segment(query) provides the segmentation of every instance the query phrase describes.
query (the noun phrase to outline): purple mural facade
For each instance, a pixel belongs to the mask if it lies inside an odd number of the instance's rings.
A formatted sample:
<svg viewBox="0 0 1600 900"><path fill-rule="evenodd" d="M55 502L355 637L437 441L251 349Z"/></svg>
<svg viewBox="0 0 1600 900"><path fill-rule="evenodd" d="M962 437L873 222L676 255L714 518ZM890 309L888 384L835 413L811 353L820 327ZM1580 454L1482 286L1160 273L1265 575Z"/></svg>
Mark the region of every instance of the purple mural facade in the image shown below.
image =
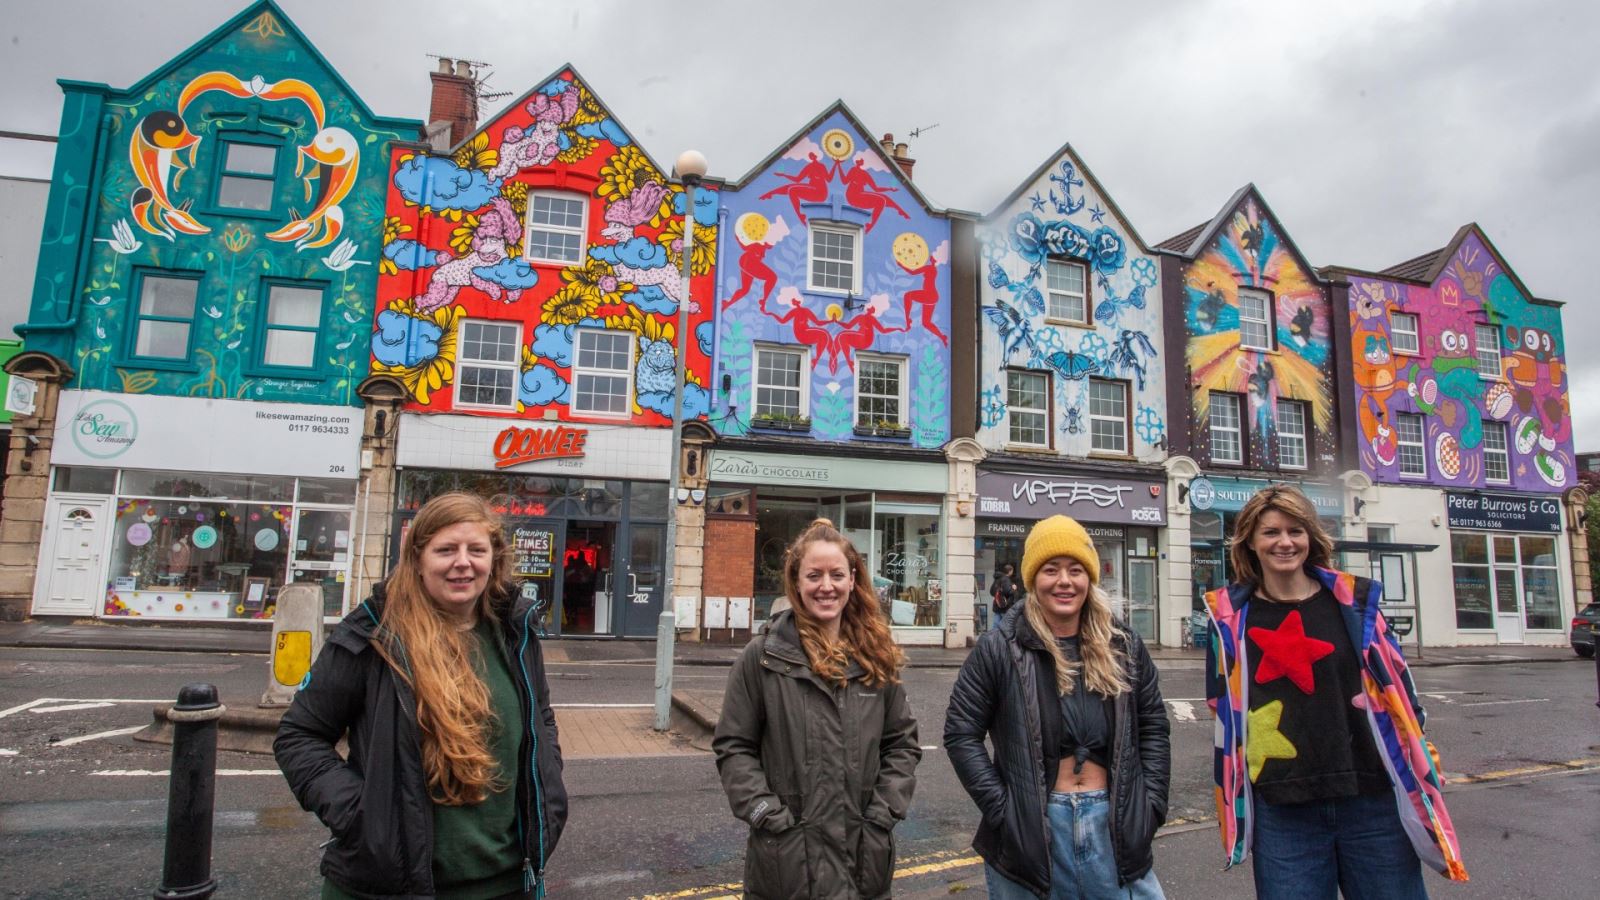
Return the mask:
<svg viewBox="0 0 1600 900"><path fill-rule="evenodd" d="M1350 293L1351 351L1362 469L1377 481L1388 483L1427 483L1446 488L1503 488L1539 492L1559 491L1575 483L1572 428L1559 304L1531 298L1474 226L1448 250L1448 260L1429 284L1377 276L1352 276Z"/></svg>
<svg viewBox="0 0 1600 900"><path fill-rule="evenodd" d="M824 115L781 152L721 196L725 227L718 277L717 373L720 381L710 419L719 432L736 435L770 432L806 435L826 441L898 441L920 448L939 448L950 435L950 222L929 212L904 176L840 104Z"/></svg>

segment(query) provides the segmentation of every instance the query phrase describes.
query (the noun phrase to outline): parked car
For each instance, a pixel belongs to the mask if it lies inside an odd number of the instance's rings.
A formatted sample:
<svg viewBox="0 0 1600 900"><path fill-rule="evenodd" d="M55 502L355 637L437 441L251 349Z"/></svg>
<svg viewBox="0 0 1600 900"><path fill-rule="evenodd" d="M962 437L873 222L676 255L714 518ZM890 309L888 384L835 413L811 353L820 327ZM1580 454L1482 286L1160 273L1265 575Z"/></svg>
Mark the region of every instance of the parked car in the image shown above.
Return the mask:
<svg viewBox="0 0 1600 900"><path fill-rule="evenodd" d="M1580 657L1593 658L1596 652L1597 634L1600 634L1600 601L1588 605L1571 620L1570 642L1573 649Z"/></svg>

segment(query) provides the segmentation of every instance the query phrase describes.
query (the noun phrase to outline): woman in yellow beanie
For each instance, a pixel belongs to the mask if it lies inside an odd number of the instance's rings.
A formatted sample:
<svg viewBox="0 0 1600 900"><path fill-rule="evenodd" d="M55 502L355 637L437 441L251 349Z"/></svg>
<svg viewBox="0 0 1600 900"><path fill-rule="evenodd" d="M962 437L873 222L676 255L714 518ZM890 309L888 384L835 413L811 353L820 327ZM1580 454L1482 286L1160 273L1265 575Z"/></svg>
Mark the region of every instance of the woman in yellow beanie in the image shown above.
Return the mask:
<svg viewBox="0 0 1600 900"><path fill-rule="evenodd" d="M1074 520L1058 514L1035 524L1026 541L1021 569L1024 600L1010 608L997 627L982 636L957 677L946 715L945 746L959 778L983 816L972 846L985 859L989 896L1003 900L1045 898L1162 898L1162 890L1153 870L1152 838L1166 817L1170 763L1169 726L1155 668L1140 637L1112 616L1109 598L1099 585L1100 561L1086 530ZM992 759L984 745L986 737L995 745Z"/></svg>

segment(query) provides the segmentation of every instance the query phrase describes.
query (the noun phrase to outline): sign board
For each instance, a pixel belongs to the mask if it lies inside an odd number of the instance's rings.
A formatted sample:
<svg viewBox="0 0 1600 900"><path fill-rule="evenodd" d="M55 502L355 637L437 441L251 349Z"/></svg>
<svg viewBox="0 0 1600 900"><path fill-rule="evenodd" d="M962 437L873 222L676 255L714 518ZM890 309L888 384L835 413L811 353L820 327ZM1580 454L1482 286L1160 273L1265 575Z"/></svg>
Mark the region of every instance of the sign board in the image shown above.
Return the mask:
<svg viewBox="0 0 1600 900"><path fill-rule="evenodd" d="M1456 492L1446 492L1446 502L1449 527L1465 529L1528 532L1559 532L1561 528L1561 499L1556 496L1521 495Z"/></svg>
<svg viewBox="0 0 1600 900"><path fill-rule="evenodd" d="M1286 484L1300 489L1313 504L1320 516L1334 518L1342 516L1344 511L1343 490L1337 486L1308 482L1225 477L1212 475L1194 478L1189 484L1188 501L1192 510L1201 511L1237 512L1258 492L1273 484Z"/></svg>
<svg viewBox="0 0 1600 900"><path fill-rule="evenodd" d="M715 484L764 484L797 487L820 487L873 490L892 486L897 491L944 494L948 485L948 464L942 460L925 463L811 455L804 456L750 452L733 452L717 449L710 454L709 478Z"/></svg>
<svg viewBox="0 0 1600 900"><path fill-rule="evenodd" d="M584 456L588 428L563 426L550 427L506 427L495 439L492 450L497 469L545 459Z"/></svg>
<svg viewBox="0 0 1600 900"><path fill-rule="evenodd" d="M516 525L510 529L513 553L513 574L522 578L533 578L550 577L553 573L553 551L556 535L549 527Z"/></svg>
<svg viewBox="0 0 1600 900"><path fill-rule="evenodd" d="M60 392L51 463L66 465L355 479L359 474L359 448L363 425L362 410L353 407L128 394L70 390Z"/></svg>
<svg viewBox="0 0 1600 900"><path fill-rule="evenodd" d="M38 387L37 382L23 376L13 375L9 379L9 384L6 390L4 408L6 412L23 416L30 416L34 414Z"/></svg>
<svg viewBox="0 0 1600 900"><path fill-rule="evenodd" d="M1414 616L1385 616L1391 632L1401 639L1407 636L1412 632L1414 626Z"/></svg>
<svg viewBox="0 0 1600 900"><path fill-rule="evenodd" d="M400 417L396 458L397 466L486 472L514 465L512 472L555 476L660 481L667 480L671 453L671 429L586 423L582 425L480 415L404 413Z"/></svg>
<svg viewBox="0 0 1600 900"><path fill-rule="evenodd" d="M1147 525L1158 527L1166 524L1165 479L1140 479L1113 475L1093 476L1022 474L981 470L977 474L978 513L979 517L1000 517L1035 521L1059 513L1084 522Z"/></svg>

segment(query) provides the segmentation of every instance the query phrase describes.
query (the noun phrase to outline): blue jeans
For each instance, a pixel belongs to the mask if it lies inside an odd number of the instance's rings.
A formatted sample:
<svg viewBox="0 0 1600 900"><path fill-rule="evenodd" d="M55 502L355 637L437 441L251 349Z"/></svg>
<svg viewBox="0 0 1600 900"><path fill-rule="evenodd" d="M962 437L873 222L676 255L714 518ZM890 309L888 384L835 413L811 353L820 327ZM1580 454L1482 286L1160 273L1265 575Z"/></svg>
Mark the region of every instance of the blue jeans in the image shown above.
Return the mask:
<svg viewBox="0 0 1600 900"><path fill-rule="evenodd" d="M1110 808L1107 790L1068 793L1052 792L1049 797L1048 814L1051 831L1051 900L1098 900L1102 898L1130 898L1134 900L1164 900L1164 895L1153 869L1137 880L1125 886L1119 886L1110 826ZM1032 891L1006 878L987 864L985 872L989 896L993 900L1037 900Z"/></svg>
<svg viewBox="0 0 1600 900"><path fill-rule="evenodd" d="M1273 805L1256 798L1254 803L1253 868L1258 900L1334 900L1341 892L1346 900L1427 900L1420 862L1400 820L1394 795L1387 793L1297 804Z"/></svg>

